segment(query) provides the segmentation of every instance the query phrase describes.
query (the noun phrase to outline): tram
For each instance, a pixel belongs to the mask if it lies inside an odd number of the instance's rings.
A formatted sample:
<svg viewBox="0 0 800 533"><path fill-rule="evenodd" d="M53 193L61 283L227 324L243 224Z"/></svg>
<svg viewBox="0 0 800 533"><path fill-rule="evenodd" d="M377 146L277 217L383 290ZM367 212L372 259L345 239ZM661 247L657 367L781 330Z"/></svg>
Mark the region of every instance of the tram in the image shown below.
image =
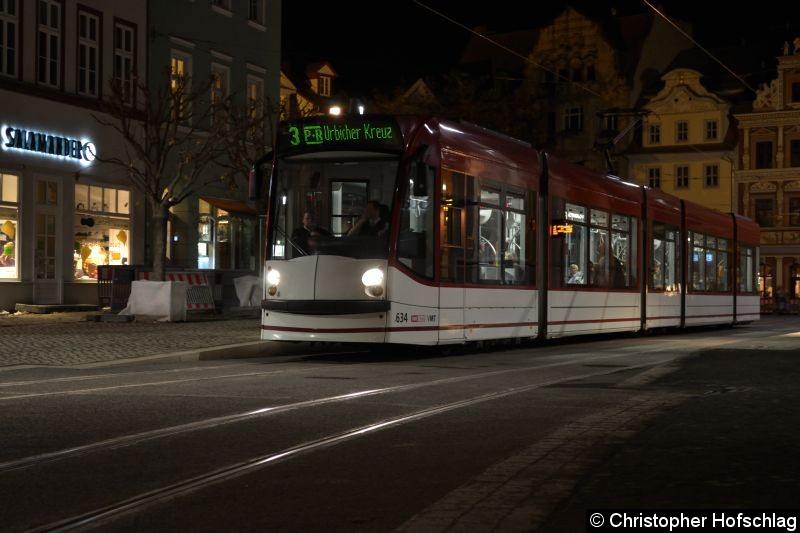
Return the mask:
<svg viewBox="0 0 800 533"><path fill-rule="evenodd" d="M731 325L760 319L757 283L759 228L753 221L740 216L713 211L655 190L563 161L525 143L469 123L428 117L359 115L318 117L281 122L274 151L257 163L251 173L251 197L267 199L262 340L439 345L503 339L544 339L577 335L710 325Z"/></svg>

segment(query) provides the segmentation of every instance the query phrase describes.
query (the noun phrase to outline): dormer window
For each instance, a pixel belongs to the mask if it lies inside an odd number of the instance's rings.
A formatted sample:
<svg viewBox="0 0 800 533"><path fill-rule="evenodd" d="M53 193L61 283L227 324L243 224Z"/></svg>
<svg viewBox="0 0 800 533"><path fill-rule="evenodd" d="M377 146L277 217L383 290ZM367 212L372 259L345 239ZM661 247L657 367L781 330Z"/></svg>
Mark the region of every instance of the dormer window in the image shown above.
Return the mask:
<svg viewBox="0 0 800 533"><path fill-rule="evenodd" d="M328 76L319 76L319 95L327 97L331 96L331 78Z"/></svg>

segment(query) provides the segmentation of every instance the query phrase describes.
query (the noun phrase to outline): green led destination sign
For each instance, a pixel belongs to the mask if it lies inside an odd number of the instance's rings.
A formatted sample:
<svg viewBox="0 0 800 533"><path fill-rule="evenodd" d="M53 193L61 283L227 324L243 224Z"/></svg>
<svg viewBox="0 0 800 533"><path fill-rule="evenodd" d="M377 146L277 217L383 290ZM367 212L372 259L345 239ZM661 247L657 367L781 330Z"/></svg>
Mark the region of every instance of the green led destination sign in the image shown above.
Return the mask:
<svg viewBox="0 0 800 533"><path fill-rule="evenodd" d="M342 121L338 120L325 121L318 118L305 121L296 121L281 123L278 143L279 149L285 151L317 149L384 149L399 150L402 146L402 140L401 135L395 123L391 120L362 118Z"/></svg>

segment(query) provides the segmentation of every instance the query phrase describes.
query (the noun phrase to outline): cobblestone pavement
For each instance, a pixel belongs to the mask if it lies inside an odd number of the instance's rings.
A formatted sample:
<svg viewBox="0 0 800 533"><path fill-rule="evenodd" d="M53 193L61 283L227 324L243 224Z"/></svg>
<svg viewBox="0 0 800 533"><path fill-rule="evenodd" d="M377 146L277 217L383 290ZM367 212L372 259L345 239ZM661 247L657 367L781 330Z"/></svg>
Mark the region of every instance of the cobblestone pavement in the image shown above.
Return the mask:
<svg viewBox="0 0 800 533"><path fill-rule="evenodd" d="M170 323L166 322L140 321L124 323L86 321L86 313L25 314L0 315L0 367L15 365L67 365L102 362L218 346L259 341L259 319L251 317L197 317L196 321Z"/></svg>

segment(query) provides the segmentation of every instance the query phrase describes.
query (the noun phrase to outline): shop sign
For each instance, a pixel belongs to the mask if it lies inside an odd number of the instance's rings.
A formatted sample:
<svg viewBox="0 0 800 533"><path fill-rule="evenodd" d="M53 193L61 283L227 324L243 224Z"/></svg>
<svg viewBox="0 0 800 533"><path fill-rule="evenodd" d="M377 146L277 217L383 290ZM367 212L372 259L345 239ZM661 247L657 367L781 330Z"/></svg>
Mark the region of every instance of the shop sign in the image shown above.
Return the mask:
<svg viewBox="0 0 800 533"><path fill-rule="evenodd" d="M2 126L2 145L4 149L27 152L40 155L75 160L84 165L88 165L95 160L97 152L95 144L89 140L78 140L54 134L40 132L9 126Z"/></svg>

